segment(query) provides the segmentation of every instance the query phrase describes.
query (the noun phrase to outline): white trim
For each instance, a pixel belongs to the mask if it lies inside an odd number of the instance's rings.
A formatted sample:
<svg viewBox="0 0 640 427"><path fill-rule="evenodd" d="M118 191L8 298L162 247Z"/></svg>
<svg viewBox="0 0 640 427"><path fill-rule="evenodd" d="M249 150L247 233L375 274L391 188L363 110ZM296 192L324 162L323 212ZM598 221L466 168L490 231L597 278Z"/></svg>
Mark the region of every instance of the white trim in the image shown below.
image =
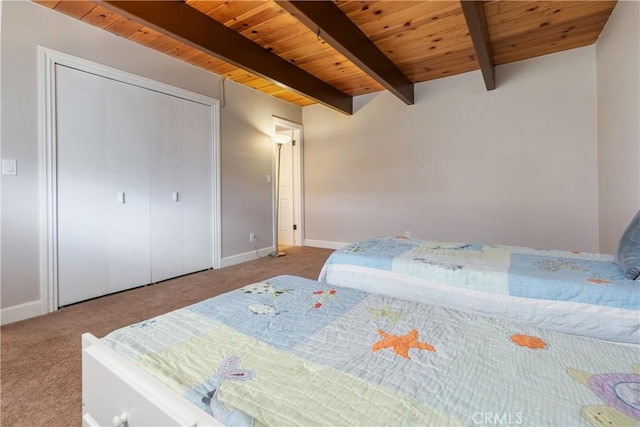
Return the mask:
<svg viewBox="0 0 640 427"><path fill-rule="evenodd" d="M3 6L4 2L0 1L0 31L1 33L2 18L2 14ZM0 102L0 134L1 136L2 124L2 102ZM3 212L2 208L2 204L1 189L0 191L0 215ZM0 216L0 232L0 236L2 236L2 221ZM0 272L0 289L2 289L2 275ZM2 252L1 248L2 246L0 243L0 263L2 259ZM2 175L0 175L0 188L2 188ZM2 85L0 83L0 100L2 99L1 90ZM0 144L0 158L2 158L2 148ZM1 54L0 57L0 70L2 69L1 64ZM1 319L0 322L1 324Z"/></svg>
<svg viewBox="0 0 640 427"><path fill-rule="evenodd" d="M323 248L336 250L346 246L351 243L338 242L326 241L319 240L305 239L304 242L304 246Z"/></svg>
<svg viewBox="0 0 640 427"><path fill-rule="evenodd" d="M213 181L212 184L213 193L212 202L216 204L212 207L213 219L213 254L213 269L220 268L221 264L222 251L221 200L221 189L220 185L221 163L220 140L221 142L220 119L220 101L214 99L215 103L212 107L214 131L213 138L214 139L212 152L213 156L212 166L214 169L212 176Z"/></svg>
<svg viewBox="0 0 640 427"><path fill-rule="evenodd" d="M211 107L214 129L212 136L212 204L212 227L213 233L212 264L213 268L219 268L221 264L221 201L220 178L220 105L219 100L113 68L38 45L39 60L38 69L39 96L38 100L40 153L40 203L41 207L40 230L41 239L40 256L40 296L42 305L48 313L58 309L57 256L57 227L56 209L57 201L56 148L57 144L56 137L55 108L56 104L55 93L55 68L57 64L176 97L199 103Z"/></svg>
<svg viewBox="0 0 640 427"><path fill-rule="evenodd" d="M208 105L219 105L219 100L194 92L157 81L91 61L71 55L42 46L38 46L39 50L43 55L43 59L49 62L51 66L58 64L118 81L134 85L169 95Z"/></svg>
<svg viewBox="0 0 640 427"><path fill-rule="evenodd" d="M277 126L292 130L296 144L293 151L294 163L292 166L293 174L293 190L295 202L293 221L297 226L297 233L294 233L294 238L293 242L294 246L302 246L305 240L304 235L304 181L304 154L303 150L304 144L304 138L303 125L274 115L273 117L273 132L275 135ZM274 233L277 233L277 224L275 224L275 201L273 204L273 227ZM273 191L272 200L275 200L275 186L273 186ZM295 136L297 132L298 136L296 140ZM275 234L273 238L275 246Z"/></svg>
<svg viewBox="0 0 640 427"><path fill-rule="evenodd" d="M41 237L40 260L40 297L48 312L56 311L58 307L57 262L57 219L56 215L57 195L56 185L57 181L55 162L57 155L54 139L56 134L56 122L54 118L55 104L55 60L48 49L39 46L38 79L39 90L38 103L40 148L39 152L40 166L40 211L41 215L40 224Z"/></svg>
<svg viewBox="0 0 640 427"><path fill-rule="evenodd" d="M42 315L47 313L46 306L43 301L38 300L21 304L15 306L4 308L0 311L0 324L5 325L11 323Z"/></svg>
<svg viewBox="0 0 640 427"><path fill-rule="evenodd" d="M221 268L239 264L250 261L258 259L260 257L266 257L270 253L274 251L274 247L272 246L266 248L258 249L258 255L256 255L256 251L252 251L226 257L221 259Z"/></svg>

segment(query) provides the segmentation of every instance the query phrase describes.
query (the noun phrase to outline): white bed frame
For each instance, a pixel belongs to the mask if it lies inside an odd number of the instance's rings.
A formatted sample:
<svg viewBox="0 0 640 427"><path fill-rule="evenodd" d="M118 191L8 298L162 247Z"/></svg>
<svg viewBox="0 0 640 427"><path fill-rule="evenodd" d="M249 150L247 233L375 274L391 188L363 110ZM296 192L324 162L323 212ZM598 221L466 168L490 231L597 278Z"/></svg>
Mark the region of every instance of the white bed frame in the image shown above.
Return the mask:
<svg viewBox="0 0 640 427"><path fill-rule="evenodd" d="M107 346L89 332L82 335L82 419L84 427L107 426L123 427L146 426L163 427L187 426L191 427L214 426L223 426L223 424L188 401L177 393Z"/></svg>

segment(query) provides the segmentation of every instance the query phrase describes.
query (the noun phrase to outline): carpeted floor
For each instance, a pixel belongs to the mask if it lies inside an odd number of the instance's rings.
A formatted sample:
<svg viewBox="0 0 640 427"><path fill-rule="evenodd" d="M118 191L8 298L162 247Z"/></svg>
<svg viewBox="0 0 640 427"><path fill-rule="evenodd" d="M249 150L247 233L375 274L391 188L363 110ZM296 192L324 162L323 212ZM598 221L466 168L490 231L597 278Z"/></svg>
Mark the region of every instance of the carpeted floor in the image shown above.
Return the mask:
<svg viewBox="0 0 640 427"><path fill-rule="evenodd" d="M113 330L196 302L248 284L282 274L290 274L316 279L324 262L332 250L296 247L288 249L285 257L259 259L231 267L203 272L69 306L47 315L4 326L0 329L1 349L0 369L1 383L0 395L1 407L1 425L9 427L26 426L81 426L81 334L88 331L100 338Z"/></svg>

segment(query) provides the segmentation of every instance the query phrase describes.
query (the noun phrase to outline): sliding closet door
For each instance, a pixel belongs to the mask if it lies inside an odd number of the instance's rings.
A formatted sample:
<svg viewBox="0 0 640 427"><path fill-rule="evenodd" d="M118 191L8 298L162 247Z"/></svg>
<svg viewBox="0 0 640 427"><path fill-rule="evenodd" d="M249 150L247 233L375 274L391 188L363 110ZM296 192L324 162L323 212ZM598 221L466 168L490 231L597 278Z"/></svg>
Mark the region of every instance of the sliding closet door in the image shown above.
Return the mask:
<svg viewBox="0 0 640 427"><path fill-rule="evenodd" d="M109 217L108 234L109 292L115 292L150 283L149 179L148 108L148 91L139 87L109 80L107 99L107 120L106 135L108 172L107 176Z"/></svg>
<svg viewBox="0 0 640 427"><path fill-rule="evenodd" d="M183 104L181 99L151 91L149 97L150 172L150 220L151 242L151 263L152 281L155 282L185 274L183 262L183 226L182 203L183 199L182 166Z"/></svg>
<svg viewBox="0 0 640 427"><path fill-rule="evenodd" d="M57 126L58 230L58 286L59 306L150 283L148 173L147 90L57 65L56 70Z"/></svg>
<svg viewBox="0 0 640 427"><path fill-rule="evenodd" d="M211 268L213 263L212 194L212 146L213 134L212 111L211 107L194 102L183 100L183 194L183 226L184 248L184 267L186 272L192 272Z"/></svg>
<svg viewBox="0 0 640 427"><path fill-rule="evenodd" d="M58 287L59 305L65 305L108 293L108 257L109 189L107 183L106 118L107 112L106 90L107 80L90 74L57 65L56 70L57 114L57 156L58 208L57 212L58 226Z"/></svg>
<svg viewBox="0 0 640 427"><path fill-rule="evenodd" d="M57 214L58 302L60 306L213 267L213 172L213 120L212 107L63 66L56 66L57 182Z"/></svg>
<svg viewBox="0 0 640 427"><path fill-rule="evenodd" d="M212 141L213 123L211 107L179 98L158 93L151 93L149 121L150 131L150 198L152 281L155 282L212 267L213 232L212 227Z"/></svg>

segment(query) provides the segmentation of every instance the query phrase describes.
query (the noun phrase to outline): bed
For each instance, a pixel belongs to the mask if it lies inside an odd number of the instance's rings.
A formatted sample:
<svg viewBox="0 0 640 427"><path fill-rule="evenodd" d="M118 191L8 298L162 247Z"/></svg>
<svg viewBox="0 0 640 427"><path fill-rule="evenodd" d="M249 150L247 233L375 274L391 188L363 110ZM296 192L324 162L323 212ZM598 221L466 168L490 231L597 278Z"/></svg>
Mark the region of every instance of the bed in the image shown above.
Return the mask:
<svg viewBox="0 0 640 427"><path fill-rule="evenodd" d="M89 334L83 335L83 424L120 426L289 425L411 425L640 426L640 211L622 236L615 260L612 256L493 245L464 244L383 237L352 244L330 255L317 282L292 276L275 277L115 331L100 340Z"/></svg>
<svg viewBox="0 0 640 427"><path fill-rule="evenodd" d="M457 243L384 236L355 243L333 252L320 272L319 281L439 305L483 315L496 316L549 329L611 341L640 343L640 281L628 279L623 268L611 255L472 243Z"/></svg>
<svg viewBox="0 0 640 427"><path fill-rule="evenodd" d="M638 425L640 421L640 362L638 345L607 342L419 301L289 276L278 276L115 331L100 340L87 334L83 338L83 418L85 425L227 425L232 426L249 425L499 425Z"/></svg>

